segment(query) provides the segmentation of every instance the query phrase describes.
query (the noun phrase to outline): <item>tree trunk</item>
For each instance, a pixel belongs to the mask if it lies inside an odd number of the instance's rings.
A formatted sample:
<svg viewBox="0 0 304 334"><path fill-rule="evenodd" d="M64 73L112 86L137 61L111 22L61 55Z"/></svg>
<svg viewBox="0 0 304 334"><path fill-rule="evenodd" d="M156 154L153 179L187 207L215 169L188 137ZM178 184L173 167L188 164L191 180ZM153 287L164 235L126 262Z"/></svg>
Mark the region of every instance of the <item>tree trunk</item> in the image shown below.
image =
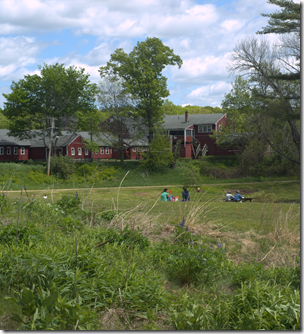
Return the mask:
<svg viewBox="0 0 304 334"><path fill-rule="evenodd" d="M172 165L172 169L175 169L176 167L176 163L177 155L178 151L177 153L180 144L181 142L181 140L178 140L176 143L174 151L174 158L173 158L174 160Z"/></svg>

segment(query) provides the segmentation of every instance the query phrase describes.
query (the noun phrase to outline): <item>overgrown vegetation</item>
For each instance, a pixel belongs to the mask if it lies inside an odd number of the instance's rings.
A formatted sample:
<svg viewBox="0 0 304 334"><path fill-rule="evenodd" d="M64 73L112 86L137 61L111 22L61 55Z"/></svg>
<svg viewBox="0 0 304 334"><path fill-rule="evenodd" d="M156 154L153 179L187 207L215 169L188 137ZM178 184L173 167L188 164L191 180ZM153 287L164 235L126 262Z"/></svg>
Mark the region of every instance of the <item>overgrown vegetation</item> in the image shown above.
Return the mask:
<svg viewBox="0 0 304 334"><path fill-rule="evenodd" d="M18 232L16 231L19 206L19 200L7 199L7 210L1 215L0 240L0 283L2 288L1 305L7 308L2 319L2 329L43 330L71 330L75 329L92 330L118 329L165 330L300 330L300 264L298 250L294 253L291 249L299 249L299 243L292 240L299 234L299 225L291 206L289 211L272 217L270 221L261 213L260 224L256 229L254 238L256 246L249 259L238 250L238 261L235 261L235 249L232 241L227 241L221 231L225 227L209 218L210 204L200 200L206 197L192 197L192 201L187 203L165 203L167 213L170 205L184 205L182 220L169 216L165 221L163 213L159 218L153 211L154 201L141 202L137 205L130 205L128 210L117 202L111 211L108 205L96 205L85 196L75 192L55 200L31 196L21 202ZM279 260L280 253L287 255L284 263ZM285 250L287 246L290 250L290 256Z"/></svg>

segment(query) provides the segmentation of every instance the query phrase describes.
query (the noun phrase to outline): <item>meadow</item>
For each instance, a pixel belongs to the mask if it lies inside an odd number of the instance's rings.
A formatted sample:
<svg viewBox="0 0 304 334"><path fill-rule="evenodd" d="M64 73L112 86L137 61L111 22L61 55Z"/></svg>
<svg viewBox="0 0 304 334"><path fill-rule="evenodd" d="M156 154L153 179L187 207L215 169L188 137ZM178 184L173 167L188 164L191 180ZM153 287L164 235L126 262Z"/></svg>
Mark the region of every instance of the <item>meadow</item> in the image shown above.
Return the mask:
<svg viewBox="0 0 304 334"><path fill-rule="evenodd" d="M143 175L139 183L139 176L143 173L134 167L128 174L123 169L102 182L102 187L96 187L96 182L82 181L83 187L76 188L76 182L47 184L44 188L31 183L20 193L21 184L11 182L9 189L7 182L0 200L0 277L1 287L0 328L7 330L23 329L42 330L50 329L61 330L81 329L94 330L200 330L285 330L300 329L300 181L289 178L258 180L221 180L210 180L199 185L202 192L196 193L197 185L189 187L191 202L159 202L160 194L165 186L170 186L171 194L181 197L181 185L185 183L178 171L167 171L173 178L161 179L160 175ZM224 202L226 190L238 190L246 197L253 197L253 202L233 203ZM72 189L62 190L67 183Z"/></svg>

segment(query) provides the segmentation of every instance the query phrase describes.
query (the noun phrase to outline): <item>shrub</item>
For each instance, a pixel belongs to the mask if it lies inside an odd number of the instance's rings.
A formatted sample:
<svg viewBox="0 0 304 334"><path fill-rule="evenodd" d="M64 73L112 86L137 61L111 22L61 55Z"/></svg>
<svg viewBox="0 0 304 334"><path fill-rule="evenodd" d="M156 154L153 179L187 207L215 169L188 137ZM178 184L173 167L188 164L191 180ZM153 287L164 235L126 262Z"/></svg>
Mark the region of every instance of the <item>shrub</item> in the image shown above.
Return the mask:
<svg viewBox="0 0 304 334"><path fill-rule="evenodd" d="M80 209L81 200L79 197L77 191L75 196L73 196L65 195L61 197L61 199L56 202L56 205L61 209L67 214L70 213L74 213L81 210Z"/></svg>
<svg viewBox="0 0 304 334"><path fill-rule="evenodd" d="M67 156L63 156L60 154L59 156L55 156L51 158L50 167L51 173L54 175L58 175L59 178L64 179L68 179L69 175L73 173L73 166L74 162L73 159Z"/></svg>
<svg viewBox="0 0 304 334"><path fill-rule="evenodd" d="M40 241L44 240L44 235L43 231L33 226L35 225L31 224L30 224L26 226L18 226L18 228L17 241L25 244L29 244L30 240L32 242ZM13 224L7 224L9 225L1 226L0 231L0 242L4 242L8 244L14 243L16 239L16 233L17 229L16 224L12 225Z"/></svg>
<svg viewBox="0 0 304 334"><path fill-rule="evenodd" d="M166 134L160 130L157 130L155 135L149 147L149 151L143 154L144 160L140 163L141 168L149 170L160 170L167 167L171 166L173 162L173 155L168 138Z"/></svg>

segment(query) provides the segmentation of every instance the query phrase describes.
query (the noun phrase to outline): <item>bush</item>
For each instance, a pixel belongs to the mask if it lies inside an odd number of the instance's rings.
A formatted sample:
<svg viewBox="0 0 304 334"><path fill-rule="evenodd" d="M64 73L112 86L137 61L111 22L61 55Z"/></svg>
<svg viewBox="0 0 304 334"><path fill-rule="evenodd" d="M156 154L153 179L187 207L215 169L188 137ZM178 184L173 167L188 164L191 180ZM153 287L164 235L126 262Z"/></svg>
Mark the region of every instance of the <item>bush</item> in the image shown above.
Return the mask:
<svg viewBox="0 0 304 334"><path fill-rule="evenodd" d="M30 224L26 226L18 226L18 228L17 241L25 244L29 244L30 240L32 242L40 241L44 240L44 235L43 231L33 226L35 225L31 224ZM1 226L0 231L0 242L4 242L8 244L14 243L16 239L16 233L17 229L16 224L12 225L13 224L8 224L10 225Z"/></svg>
<svg viewBox="0 0 304 334"><path fill-rule="evenodd" d="M73 173L73 166L74 162L73 159L67 156L63 156L60 154L59 156L55 156L51 158L50 166L51 174L56 175L58 175L59 178L67 180L69 177L69 175Z"/></svg>
<svg viewBox="0 0 304 334"><path fill-rule="evenodd" d="M141 168L149 170L160 170L167 167L171 166L173 162L173 155L167 135L163 131L157 130L155 135L149 147L149 151L143 154L144 160L140 163Z"/></svg>
<svg viewBox="0 0 304 334"><path fill-rule="evenodd" d="M67 214L70 213L74 213L81 210L80 209L81 200L79 197L77 191L75 196L73 196L65 195L61 197L61 199L56 202L56 205Z"/></svg>

